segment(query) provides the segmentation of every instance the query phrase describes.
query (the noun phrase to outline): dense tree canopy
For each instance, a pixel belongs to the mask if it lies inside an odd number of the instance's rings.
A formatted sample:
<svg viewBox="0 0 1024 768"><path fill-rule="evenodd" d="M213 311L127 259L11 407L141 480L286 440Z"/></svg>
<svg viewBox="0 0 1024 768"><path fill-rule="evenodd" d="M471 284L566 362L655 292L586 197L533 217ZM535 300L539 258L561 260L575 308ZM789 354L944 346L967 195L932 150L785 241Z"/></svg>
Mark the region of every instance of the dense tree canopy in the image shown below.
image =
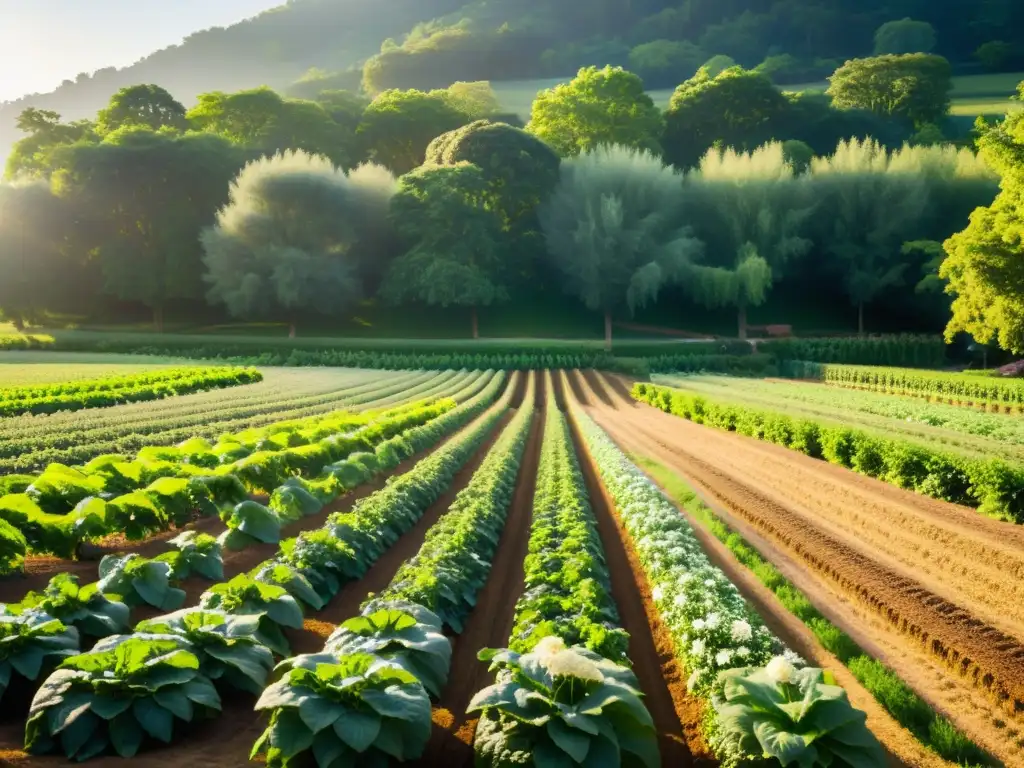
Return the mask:
<svg viewBox="0 0 1024 768"><path fill-rule="evenodd" d="M96 128L100 134L107 134L124 127L142 126L155 130L167 128L177 131L186 130L187 124L185 107L171 96L166 90L156 85L149 84L127 87L119 90L112 98L108 106L101 110L97 115Z"/></svg>
<svg viewBox="0 0 1024 768"><path fill-rule="evenodd" d="M917 21L907 17L901 20L887 22L877 29L874 39L875 44L874 49L874 55L924 53L930 53L935 48L937 41L934 27L929 22Z"/></svg>
<svg viewBox="0 0 1024 768"><path fill-rule="evenodd" d="M888 55L848 61L831 76L828 92L837 107L866 109L878 114L904 118L913 124L932 123L944 117L949 112L952 72L948 61L939 56L924 54Z"/></svg>
<svg viewBox="0 0 1024 768"><path fill-rule="evenodd" d="M658 139L662 125L661 114L644 90L643 82L636 75L617 67L581 69L572 81L539 93L533 104L528 130L550 145L563 156L573 156L605 144L613 144L655 151L660 150Z"/></svg>

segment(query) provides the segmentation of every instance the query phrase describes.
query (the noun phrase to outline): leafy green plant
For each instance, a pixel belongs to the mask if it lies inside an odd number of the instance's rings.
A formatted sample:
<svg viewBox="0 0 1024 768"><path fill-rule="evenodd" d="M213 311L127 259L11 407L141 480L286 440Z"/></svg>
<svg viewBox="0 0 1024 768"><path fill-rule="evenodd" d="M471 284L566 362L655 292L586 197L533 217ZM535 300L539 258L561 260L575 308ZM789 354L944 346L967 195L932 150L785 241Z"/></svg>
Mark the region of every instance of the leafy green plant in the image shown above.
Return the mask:
<svg viewBox="0 0 1024 768"><path fill-rule="evenodd" d="M174 557L168 559L173 561L173 578L179 580L187 578L194 573L206 579L215 580L223 580L223 567L222 548L219 542L212 536L194 531L186 531L169 540L168 544L176 548L177 552L168 553Z"/></svg>
<svg viewBox="0 0 1024 768"><path fill-rule="evenodd" d="M289 655L289 645L281 627L301 629L303 625L303 615L301 607L284 587L259 582L244 573L227 582L215 585L200 596L200 607L204 609L217 609L230 615L259 615L259 627L253 636L277 654L283 656Z"/></svg>
<svg viewBox="0 0 1024 768"><path fill-rule="evenodd" d="M267 688L257 703L256 710L271 711L270 725L253 746L251 757L265 751L270 768L288 768L302 764L310 750L318 768L344 768L348 766L387 765L390 758L400 761L415 759L422 754L431 733L431 708L427 692L414 676L394 663L368 654L343 655L321 654L296 657L279 665L278 670L286 670L285 677Z"/></svg>
<svg viewBox="0 0 1024 768"><path fill-rule="evenodd" d="M509 650L483 649L478 658L491 662L491 670L497 672L497 682L475 694L467 711L482 713L474 743L477 765L495 767L516 764L536 764L568 766L600 764L656 767L661 764L653 720L642 701L637 680L629 669L615 664L581 646L568 648L555 636L542 639L533 652L521 655Z"/></svg>
<svg viewBox="0 0 1024 768"><path fill-rule="evenodd" d="M24 534L5 520L0 519L0 576L16 573L22 570L25 556L28 545Z"/></svg>
<svg viewBox="0 0 1024 768"><path fill-rule="evenodd" d="M174 610L181 606L185 598L185 591L171 586L172 568L169 563L145 558L134 553L123 555L105 555L99 565L99 580L97 584L98 590L105 595L113 594L118 596L129 606L148 604L162 610Z"/></svg>
<svg viewBox="0 0 1024 768"><path fill-rule="evenodd" d="M261 617L253 615L231 615L218 611L188 608L174 613L141 622L135 628L135 634L146 633L156 635L178 635L188 642L187 649L194 653L200 661L200 672L212 681L222 680L228 685L240 690L259 695L266 686L268 676L273 667L273 653L256 639Z"/></svg>
<svg viewBox="0 0 1024 768"><path fill-rule="evenodd" d="M111 600L100 591L98 582L80 586L78 576L63 573L53 577L42 592L29 592L17 607L19 612L30 611L54 617L66 625L75 627L81 635L100 638L129 630L130 608L118 599Z"/></svg>
<svg viewBox="0 0 1024 768"><path fill-rule="evenodd" d="M21 614L0 613L0 699L10 684L14 674L31 681L38 678L45 664L58 663L60 659L77 653L79 649L79 636L77 630L50 616L37 612L28 612Z"/></svg>
<svg viewBox="0 0 1024 768"><path fill-rule="evenodd" d="M69 758L81 761L97 756L111 747L121 757L133 757L147 737L166 743L172 740L175 719L188 722L221 709L221 703L215 687L199 670L199 661L195 654L182 649L176 639L150 639L123 635L110 639L103 651L71 656L40 686L33 700L26 723L25 750L32 754L45 754L60 747Z"/></svg>
<svg viewBox="0 0 1024 768"><path fill-rule="evenodd" d="M273 510L249 499L237 504L225 520L228 529L217 539L223 547L230 550L241 550L255 543L280 543L282 520Z"/></svg>
<svg viewBox="0 0 1024 768"><path fill-rule="evenodd" d="M253 570L251 575L254 580L284 588L292 597L308 606L314 610L321 610L325 603L309 579L302 570L284 562L276 561L270 561Z"/></svg>
<svg viewBox="0 0 1024 768"><path fill-rule="evenodd" d="M718 737L724 745L736 745L746 754L776 759L783 766L810 768L823 765L856 768L865 768L886 764L885 752L865 724L866 714L853 708L843 688L823 683L823 670L814 668L796 669L782 657L776 657L766 667L733 669L722 673L723 697L715 701L718 718Z"/></svg>
<svg viewBox="0 0 1024 768"><path fill-rule="evenodd" d="M442 623L439 617L424 608L411 603L374 601L363 611L363 615L344 622L329 638L324 648L325 652L343 655L366 653L394 662L415 676L432 696L439 696L447 681L451 662L451 645L442 632Z"/></svg>

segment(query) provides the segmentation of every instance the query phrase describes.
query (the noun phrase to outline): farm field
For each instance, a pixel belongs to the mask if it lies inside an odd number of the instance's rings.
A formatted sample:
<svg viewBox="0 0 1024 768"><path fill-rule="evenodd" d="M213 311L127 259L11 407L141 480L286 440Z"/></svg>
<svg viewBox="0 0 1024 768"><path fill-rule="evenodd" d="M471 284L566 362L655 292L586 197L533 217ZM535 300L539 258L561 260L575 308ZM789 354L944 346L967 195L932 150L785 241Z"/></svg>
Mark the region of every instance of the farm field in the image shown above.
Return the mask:
<svg viewBox="0 0 1024 768"><path fill-rule="evenodd" d="M1024 587L1024 528L919 495L781 447L685 420L634 400L627 377L595 371L388 371L262 368L264 380L236 391L262 390L243 402L202 393L144 405L162 411L147 421L140 404L47 416L7 418L45 450L82 454L66 462L136 498L145 494L168 518L158 526L89 540L72 557L29 552L23 576L0 577L0 631L46 633L27 622L53 576L78 579L80 604L51 592L43 603L78 634L50 626L47 656L35 677L0 653L0 706L0 765L67 765L66 753L95 765L174 765L203 762L218 768L301 758L305 751L367 762L469 766L503 744L585 765L569 755L616 750L639 766L719 765L723 748L712 701L719 671L771 663L822 668L866 716L870 737L858 747L865 765L1019 765L1024 763ZM848 398L847 417L919 426L972 444L978 453L1019 446L1015 418L901 397L794 382L656 375L655 383L722 389L801 415L825 418L837 394ZM565 714L550 728L518 724L519 711L490 660L519 676L554 663L614 697L588 712L600 729ZM135 705L75 707L103 697L89 675L126 695L132 653L159 670L174 668L188 706L178 706L175 692L133 694ZM123 462L87 462L105 430L122 445ZM46 683L56 662L66 657L63 669L81 670L68 690ZM560 695L553 673L532 683L535 695L553 703ZM735 555L737 535L763 559L757 570ZM104 500L106 520L129 508L118 497ZM26 472L40 489L46 463L41 456ZM361 680L356 694L333 694L341 680ZM185 482L184 502L173 501L166 481ZM78 500L68 485L44 498ZM769 567L788 586L765 586ZM351 723L373 722L357 735Z"/></svg>

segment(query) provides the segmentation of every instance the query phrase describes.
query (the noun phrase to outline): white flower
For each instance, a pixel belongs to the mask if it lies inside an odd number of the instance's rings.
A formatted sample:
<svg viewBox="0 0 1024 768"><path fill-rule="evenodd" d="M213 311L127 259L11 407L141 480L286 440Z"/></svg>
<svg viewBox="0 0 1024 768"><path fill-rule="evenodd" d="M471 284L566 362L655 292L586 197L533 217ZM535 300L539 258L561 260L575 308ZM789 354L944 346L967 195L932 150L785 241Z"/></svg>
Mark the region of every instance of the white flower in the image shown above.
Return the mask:
<svg viewBox="0 0 1024 768"><path fill-rule="evenodd" d="M604 680L604 676L596 664L589 659L570 649L559 652L550 657L547 666L548 672L554 677L572 677L582 680L589 680L600 682Z"/></svg>
<svg viewBox="0 0 1024 768"><path fill-rule="evenodd" d="M766 672L769 678L777 685L785 683L791 683L796 670L790 661L782 656L775 656L768 664L766 668Z"/></svg>
<svg viewBox="0 0 1024 768"><path fill-rule="evenodd" d="M752 629L749 623L744 620L737 620L732 622L731 633L732 640L736 642L743 642L752 639Z"/></svg>
<svg viewBox="0 0 1024 768"><path fill-rule="evenodd" d="M724 649L716 655L715 659L717 666L723 667L728 664L731 660L733 653L730 649Z"/></svg>
<svg viewBox="0 0 1024 768"><path fill-rule="evenodd" d="M805 665L805 661L800 656L790 649L786 649L783 654L783 658L790 662L793 666L798 667Z"/></svg>
<svg viewBox="0 0 1024 768"><path fill-rule="evenodd" d="M709 578L704 581L705 586L711 587L715 586L715 582L716 583L714 579Z"/></svg>
<svg viewBox="0 0 1024 768"><path fill-rule="evenodd" d="M663 591L661 587L655 587L652 591L652 597L653 601L658 602L662 600L664 595Z"/></svg>
<svg viewBox="0 0 1024 768"><path fill-rule="evenodd" d="M684 572L680 578L681 584L686 584L691 581L694 577L692 572Z"/></svg>
<svg viewBox="0 0 1024 768"><path fill-rule="evenodd" d="M687 602L687 598L685 594L679 593L675 598L673 602L677 608L681 608L685 606Z"/></svg>
<svg viewBox="0 0 1024 768"><path fill-rule="evenodd" d="M546 668L552 657L556 654L564 651L566 647L564 641L560 638L556 636L546 636L539 641L531 654L537 657L539 663Z"/></svg>
<svg viewBox="0 0 1024 768"><path fill-rule="evenodd" d="M692 623L692 628L697 631L703 630L706 624L705 620L701 619L695 619Z"/></svg>
<svg viewBox="0 0 1024 768"><path fill-rule="evenodd" d="M714 612L707 615L706 620L706 624L707 628L713 630L719 625L721 616L719 614Z"/></svg>
<svg viewBox="0 0 1024 768"><path fill-rule="evenodd" d="M743 658L747 658L750 654L750 649L745 646L741 646L736 649L735 653L738 657Z"/></svg>
<svg viewBox="0 0 1024 768"><path fill-rule="evenodd" d="M705 650L705 644L703 640L698 638L694 640L691 646L691 655L697 657L702 656Z"/></svg>

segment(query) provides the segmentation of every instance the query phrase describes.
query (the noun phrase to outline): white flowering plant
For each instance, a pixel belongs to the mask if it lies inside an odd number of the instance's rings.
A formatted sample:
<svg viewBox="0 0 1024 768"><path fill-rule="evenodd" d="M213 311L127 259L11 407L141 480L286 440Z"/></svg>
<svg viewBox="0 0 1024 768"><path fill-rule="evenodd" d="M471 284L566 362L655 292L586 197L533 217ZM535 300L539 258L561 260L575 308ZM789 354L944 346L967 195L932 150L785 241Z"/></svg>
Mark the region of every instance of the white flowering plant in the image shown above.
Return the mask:
<svg viewBox="0 0 1024 768"><path fill-rule="evenodd" d="M722 674L723 696L714 698L718 718L716 739L725 751L762 756L785 767L810 768L825 765L835 768L872 768L886 764L885 752L865 724L866 714L852 707L843 688L825 683L822 669L811 668L797 669L787 658L774 657L764 668L733 669Z"/></svg>
<svg viewBox="0 0 1024 768"><path fill-rule="evenodd" d="M653 720L642 701L636 677L629 669L607 660L582 646L567 647L559 638L552 636L542 638L531 653L521 655L510 650L484 649L478 658L491 662L491 671L497 673L496 683L476 693L467 711L481 713L474 743L477 766L497 767L511 765L632 765L653 768L661 764Z"/></svg>

